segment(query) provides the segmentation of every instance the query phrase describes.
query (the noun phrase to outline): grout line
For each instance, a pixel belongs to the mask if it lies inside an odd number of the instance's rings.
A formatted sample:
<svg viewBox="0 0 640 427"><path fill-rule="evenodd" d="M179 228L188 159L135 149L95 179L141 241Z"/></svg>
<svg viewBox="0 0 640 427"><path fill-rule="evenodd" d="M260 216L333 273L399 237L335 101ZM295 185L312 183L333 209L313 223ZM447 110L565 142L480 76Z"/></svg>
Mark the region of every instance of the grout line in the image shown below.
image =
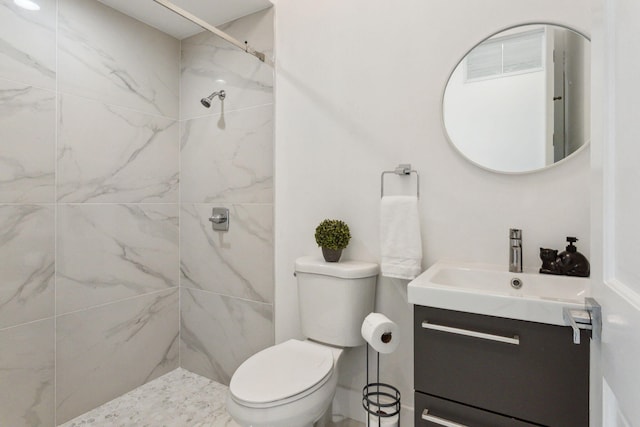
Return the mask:
<svg viewBox="0 0 640 427"><path fill-rule="evenodd" d="M58 92L57 85L57 76L56 79L56 87L55 92L60 96L68 96L78 98L87 101L97 103L111 107L125 110L144 115L178 122L179 121L187 121L210 117L214 117L229 113L234 113L271 106L275 105L274 101L257 104L226 110L226 109L222 112L198 115L186 118L181 118L181 88L178 100L178 117L173 117L159 113L153 113L122 105L106 102L101 99L93 98L69 92L62 91ZM52 91L53 90L30 85L17 81L6 79L5 80L44 90Z"/></svg>
<svg viewBox="0 0 640 427"><path fill-rule="evenodd" d="M269 302L259 301L249 299L235 296L221 293L202 289L189 287L185 286L184 289L188 291L196 291L227 298L232 299L243 301L248 303L252 303L256 304L273 306L274 304L273 302Z"/></svg>
<svg viewBox="0 0 640 427"><path fill-rule="evenodd" d="M37 319L22 323L1 328L0 329L0 333L3 332L16 328L26 326L40 322L46 321L47 320L51 320L55 318L55 315L51 315L53 316L48 316L43 318Z"/></svg>
<svg viewBox="0 0 640 427"><path fill-rule="evenodd" d="M225 109L224 112L215 113L207 114L200 115L187 118L181 118L180 121L188 121L206 118L212 117L216 117L230 113L237 113L246 111L256 109L262 108L275 105L273 101L268 103L258 104L253 105L229 110Z"/></svg>
<svg viewBox="0 0 640 427"><path fill-rule="evenodd" d="M0 82L5 82L17 84L24 86L53 93L55 95L57 92L57 75L56 78L56 82L53 89L31 84L17 80L4 77L0 77ZM56 56L56 65L57 63L57 54Z"/></svg>
<svg viewBox="0 0 640 427"><path fill-rule="evenodd" d="M34 206L51 207L55 207L56 203L42 203L34 202L14 203L16 202L10 203L6 203L2 202L1 204L0 202L0 206Z"/></svg>
<svg viewBox="0 0 640 427"><path fill-rule="evenodd" d="M54 278L53 282L54 290L53 294L54 302L53 337L54 373L54 377L53 381L54 385L53 398L54 426L57 426L58 398L57 394L58 384L58 375L57 330L57 296L58 258L58 165L58 146L60 119L60 97L58 84L59 82L59 0L56 0L55 5L55 105L55 115L54 158L54 228L53 232L54 238Z"/></svg>
<svg viewBox="0 0 640 427"><path fill-rule="evenodd" d="M69 206L100 206L104 205L108 206L117 205L122 205L129 206L127 205L144 206L171 206L180 204L176 201L172 202L167 202L149 203L127 202L60 202L56 205Z"/></svg>
<svg viewBox="0 0 640 427"><path fill-rule="evenodd" d="M271 274L273 299L272 314L272 329L274 344L276 341L276 329L277 325L276 320L277 313L276 300L277 290L276 271L278 271L276 264L276 242L280 242L276 231L277 212L276 211L276 192L278 175L276 166L277 166L276 134L277 130L277 84L276 76L278 65L276 61L277 52L276 49L276 42L278 30L276 26L277 16L277 7L272 7L273 14L270 24L273 31L271 43L271 54L274 64L271 74L273 104L272 111L272 130L271 134L272 164L271 210L272 216L271 226L272 232L272 243L273 255L271 260L272 270Z"/></svg>
<svg viewBox="0 0 640 427"><path fill-rule="evenodd" d="M182 40L180 40L178 54L178 106L178 137L177 141L178 159L178 244L178 258L177 262L178 276L178 339L178 367L182 367L182 348L181 344L182 326L182 297L182 279L181 272L182 250L181 228L182 222L182 155L181 157L182 128L183 124L182 120Z"/></svg>
<svg viewBox="0 0 640 427"><path fill-rule="evenodd" d="M264 207L273 206L274 204L270 202L241 202L215 201L210 202L183 202L180 206L190 206L188 205L199 207L227 207L225 206L233 207L237 206L258 207Z"/></svg>
<svg viewBox="0 0 640 427"><path fill-rule="evenodd" d="M80 95L74 93L61 91L59 94L66 97L73 97L81 99L90 102L101 104L110 107L125 110L139 114L152 117L164 119L170 121L176 122L180 119L173 117L169 116L159 113L153 113L122 105L106 102L104 100Z"/></svg>
<svg viewBox="0 0 640 427"><path fill-rule="evenodd" d="M169 291L176 291L178 288L178 286L173 286L166 289L158 290L142 294L119 299L95 305L90 306L56 315L56 317L61 317L100 308L119 303L132 300L137 298L146 297L164 292L169 293Z"/></svg>

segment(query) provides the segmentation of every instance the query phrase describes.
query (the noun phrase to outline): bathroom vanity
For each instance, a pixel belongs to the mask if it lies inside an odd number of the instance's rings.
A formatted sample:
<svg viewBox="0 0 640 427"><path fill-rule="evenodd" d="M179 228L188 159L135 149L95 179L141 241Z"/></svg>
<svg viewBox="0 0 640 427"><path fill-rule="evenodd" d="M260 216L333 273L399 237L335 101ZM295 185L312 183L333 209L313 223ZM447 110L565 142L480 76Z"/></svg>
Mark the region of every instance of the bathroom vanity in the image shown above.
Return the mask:
<svg viewBox="0 0 640 427"><path fill-rule="evenodd" d="M589 331L581 330L581 342L578 346L572 342L570 328L420 306L414 306L414 366L416 426L438 426L437 418L472 427L533 426L588 427L589 379Z"/></svg>
<svg viewBox="0 0 640 427"><path fill-rule="evenodd" d="M589 425L589 350L591 330L577 329L575 336L561 314L566 307L584 307L587 281L583 279L548 277L526 273L515 274L489 267L438 263L409 284L409 302L414 304L414 346L415 426L482 427L525 426L584 427ZM516 289L511 286L513 279L519 279L521 287Z"/></svg>

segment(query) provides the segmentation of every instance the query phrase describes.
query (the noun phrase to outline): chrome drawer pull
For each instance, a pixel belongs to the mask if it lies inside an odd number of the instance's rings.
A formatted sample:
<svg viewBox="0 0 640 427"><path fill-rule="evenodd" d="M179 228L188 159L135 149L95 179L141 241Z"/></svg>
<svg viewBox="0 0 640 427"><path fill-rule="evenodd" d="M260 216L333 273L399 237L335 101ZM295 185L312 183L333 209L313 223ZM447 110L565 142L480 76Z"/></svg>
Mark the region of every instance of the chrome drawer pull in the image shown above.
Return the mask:
<svg viewBox="0 0 640 427"><path fill-rule="evenodd" d="M422 321L422 328L461 335L494 341L506 343L508 344L519 345L519 338L517 335L512 337L508 337L496 335L489 334L463 329L455 328L447 326L430 323L427 321Z"/></svg>
<svg viewBox="0 0 640 427"><path fill-rule="evenodd" d="M453 422L448 420L433 416L428 414L428 409L425 409L422 414L421 419L422 417L422 420L428 421L435 424L446 427L467 427L467 426Z"/></svg>

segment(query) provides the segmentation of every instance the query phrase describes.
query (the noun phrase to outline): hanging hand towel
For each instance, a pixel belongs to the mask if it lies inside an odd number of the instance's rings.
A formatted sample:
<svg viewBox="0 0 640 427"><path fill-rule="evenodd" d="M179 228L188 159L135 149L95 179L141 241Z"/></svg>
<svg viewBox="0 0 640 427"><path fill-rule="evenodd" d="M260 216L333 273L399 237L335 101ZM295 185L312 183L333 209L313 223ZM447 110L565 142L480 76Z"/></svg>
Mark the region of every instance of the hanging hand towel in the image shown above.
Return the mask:
<svg viewBox="0 0 640 427"><path fill-rule="evenodd" d="M421 273L422 251L418 207L418 198L414 196L386 196L381 199L380 231L381 245L381 272L383 276L412 280Z"/></svg>

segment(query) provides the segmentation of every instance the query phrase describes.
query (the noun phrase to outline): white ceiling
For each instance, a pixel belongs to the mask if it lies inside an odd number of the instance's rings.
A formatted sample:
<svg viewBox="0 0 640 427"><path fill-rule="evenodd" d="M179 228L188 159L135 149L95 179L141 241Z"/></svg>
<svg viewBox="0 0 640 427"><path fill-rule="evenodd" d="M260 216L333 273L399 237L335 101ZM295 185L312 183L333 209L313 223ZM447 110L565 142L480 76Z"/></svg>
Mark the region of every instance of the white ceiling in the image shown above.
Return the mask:
<svg viewBox="0 0 640 427"><path fill-rule="evenodd" d="M151 0L98 0L101 2L130 16L177 38L182 39L202 31L201 28ZM272 6L272 2L268 0L172 0L173 3L203 20L215 26L222 24Z"/></svg>

